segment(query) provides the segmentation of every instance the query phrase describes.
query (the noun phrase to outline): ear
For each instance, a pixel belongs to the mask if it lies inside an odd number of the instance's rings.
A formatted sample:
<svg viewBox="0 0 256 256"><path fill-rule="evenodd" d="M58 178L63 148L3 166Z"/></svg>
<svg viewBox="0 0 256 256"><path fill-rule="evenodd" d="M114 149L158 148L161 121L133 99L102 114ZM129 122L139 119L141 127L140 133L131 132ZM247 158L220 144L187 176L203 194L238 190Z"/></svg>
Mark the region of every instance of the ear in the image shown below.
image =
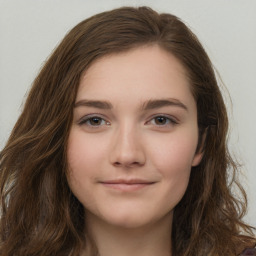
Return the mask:
<svg viewBox="0 0 256 256"><path fill-rule="evenodd" d="M200 137L199 137L197 149L192 162L192 167L198 166L200 163L203 157L204 153L204 147L207 133L208 129L208 126Z"/></svg>
<svg viewBox="0 0 256 256"><path fill-rule="evenodd" d="M200 163L203 157L204 153L205 152L201 152L201 151L197 153L196 153L193 159L192 163L192 167L198 166Z"/></svg>

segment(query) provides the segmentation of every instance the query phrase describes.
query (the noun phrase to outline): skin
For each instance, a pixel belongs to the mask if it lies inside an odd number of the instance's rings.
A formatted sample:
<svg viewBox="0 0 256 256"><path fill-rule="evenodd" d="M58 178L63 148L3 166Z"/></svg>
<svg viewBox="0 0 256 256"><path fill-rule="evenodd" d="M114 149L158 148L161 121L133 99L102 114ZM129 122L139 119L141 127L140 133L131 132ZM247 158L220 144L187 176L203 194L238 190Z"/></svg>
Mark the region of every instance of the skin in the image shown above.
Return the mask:
<svg viewBox="0 0 256 256"><path fill-rule="evenodd" d="M70 170L68 180L70 187L74 194L84 206L86 215L86 225L98 248L101 256L120 255L171 255L171 234L173 210L185 193L190 177L191 167L199 164L203 154L196 152L198 140L197 112L196 104L191 92L185 69L175 57L158 46L154 45L136 48L124 53L120 53L106 56L94 62L81 78L74 109L74 119L69 136L67 156ZM94 101L107 101L108 104L99 103ZM159 101L154 104L146 104L155 100Z"/></svg>

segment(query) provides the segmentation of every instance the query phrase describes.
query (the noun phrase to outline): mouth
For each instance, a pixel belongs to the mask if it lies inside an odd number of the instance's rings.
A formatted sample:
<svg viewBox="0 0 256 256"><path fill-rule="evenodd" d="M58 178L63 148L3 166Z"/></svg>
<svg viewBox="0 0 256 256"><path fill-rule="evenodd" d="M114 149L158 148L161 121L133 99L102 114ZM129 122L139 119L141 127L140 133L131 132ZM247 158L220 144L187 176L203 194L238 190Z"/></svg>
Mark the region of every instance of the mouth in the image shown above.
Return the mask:
<svg viewBox="0 0 256 256"><path fill-rule="evenodd" d="M130 192L140 190L147 187L151 186L157 182L135 179L126 180L120 179L122 180L109 180L101 182L99 183L102 184L104 187L108 188L121 191Z"/></svg>

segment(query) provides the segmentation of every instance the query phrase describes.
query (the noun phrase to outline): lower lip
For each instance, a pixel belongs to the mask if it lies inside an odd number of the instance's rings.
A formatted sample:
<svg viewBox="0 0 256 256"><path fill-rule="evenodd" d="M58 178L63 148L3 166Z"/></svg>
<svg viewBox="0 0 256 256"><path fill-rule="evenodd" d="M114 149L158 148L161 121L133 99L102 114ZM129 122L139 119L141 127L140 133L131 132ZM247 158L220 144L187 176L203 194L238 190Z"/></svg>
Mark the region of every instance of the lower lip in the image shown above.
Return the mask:
<svg viewBox="0 0 256 256"><path fill-rule="evenodd" d="M151 185L155 183L141 183L131 184L117 183L119 184L113 183L100 183L106 187L117 190L128 192L137 191L143 189L143 188L151 186Z"/></svg>

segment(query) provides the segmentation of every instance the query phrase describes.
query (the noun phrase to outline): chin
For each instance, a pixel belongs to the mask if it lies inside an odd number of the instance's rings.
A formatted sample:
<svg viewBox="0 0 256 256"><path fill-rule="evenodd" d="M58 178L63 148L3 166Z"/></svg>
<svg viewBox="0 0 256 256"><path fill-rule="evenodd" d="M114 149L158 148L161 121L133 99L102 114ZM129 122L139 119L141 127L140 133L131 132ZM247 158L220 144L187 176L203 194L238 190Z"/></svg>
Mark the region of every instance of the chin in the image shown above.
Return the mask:
<svg viewBox="0 0 256 256"><path fill-rule="evenodd" d="M133 211L130 210L125 212L119 211L115 211L115 214L112 212L108 214L105 214L104 218L101 218L103 222L114 227L119 228L130 229L134 229L145 228L145 227L153 225L158 222L162 219L169 218L171 219L172 213L171 211L164 216L156 214L150 214L149 216L149 212L145 210L145 211L141 212Z"/></svg>

